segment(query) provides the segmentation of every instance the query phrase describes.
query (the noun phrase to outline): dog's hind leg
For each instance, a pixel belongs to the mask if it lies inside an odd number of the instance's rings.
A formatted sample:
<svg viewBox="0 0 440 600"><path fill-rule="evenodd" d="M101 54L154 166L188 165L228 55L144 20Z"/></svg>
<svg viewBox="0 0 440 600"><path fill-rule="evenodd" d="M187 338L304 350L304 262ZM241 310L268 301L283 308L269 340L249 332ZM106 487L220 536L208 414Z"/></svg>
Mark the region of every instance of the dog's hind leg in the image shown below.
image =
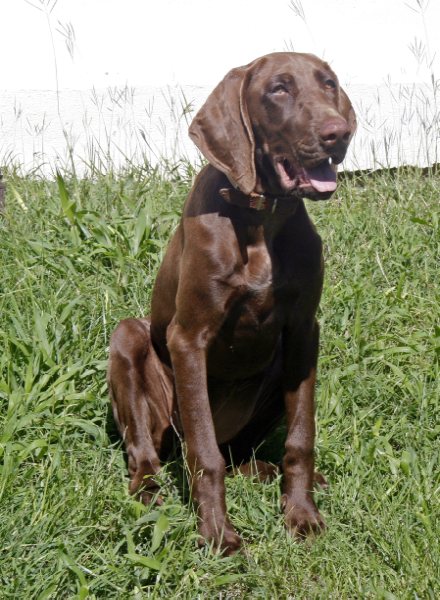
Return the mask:
<svg viewBox="0 0 440 600"><path fill-rule="evenodd" d="M108 377L109 388L115 421L125 444L128 460L128 467L130 479L129 490L131 494L137 494L142 502L149 503L156 495L156 502L160 503L162 499L157 494L159 486L155 477L160 469L160 457L171 427L171 417L173 401L173 385L171 371L164 366L155 352L150 335L150 319L127 319L120 322L111 338Z"/></svg>

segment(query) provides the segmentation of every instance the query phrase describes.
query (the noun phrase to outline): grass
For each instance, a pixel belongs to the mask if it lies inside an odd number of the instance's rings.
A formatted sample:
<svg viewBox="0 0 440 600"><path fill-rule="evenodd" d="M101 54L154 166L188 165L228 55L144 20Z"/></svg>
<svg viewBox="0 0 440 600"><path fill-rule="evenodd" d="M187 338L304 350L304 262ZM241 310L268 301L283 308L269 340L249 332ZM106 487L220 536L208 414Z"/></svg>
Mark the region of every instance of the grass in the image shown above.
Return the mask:
<svg viewBox="0 0 440 600"><path fill-rule="evenodd" d="M228 559L198 548L195 515L183 499L172 469L164 470L165 505L145 508L127 495L127 470L120 443L111 424L105 377L109 334L122 317L147 313L154 275L190 184L192 169L161 175L156 169L131 167L125 172L78 180L65 174L53 181L9 170L7 207L0 219L0 340L3 350L0 356L0 598L6 598L320 598L437 598L440 586L440 471L439 467L440 401L439 369L440 339L438 274L440 249L438 201L440 174L412 169L343 178L336 197L328 203L307 204L326 245L326 284L319 316L322 327L321 355L317 401L317 464L330 481L330 489L316 494L329 531L311 543L294 543L285 532L279 508L279 482L263 485L238 476L227 480L227 497L231 518L245 540L244 552ZM272 452L279 455L282 449L279 437L273 441Z"/></svg>

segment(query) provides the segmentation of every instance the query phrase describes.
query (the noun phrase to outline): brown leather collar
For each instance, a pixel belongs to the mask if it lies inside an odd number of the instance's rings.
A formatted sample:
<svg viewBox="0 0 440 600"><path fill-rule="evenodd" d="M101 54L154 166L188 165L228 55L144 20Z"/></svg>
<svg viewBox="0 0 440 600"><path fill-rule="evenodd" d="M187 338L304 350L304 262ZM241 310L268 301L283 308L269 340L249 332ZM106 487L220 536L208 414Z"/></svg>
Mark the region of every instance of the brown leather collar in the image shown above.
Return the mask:
<svg viewBox="0 0 440 600"><path fill-rule="evenodd" d="M242 208L251 208L258 211L265 210L271 212L272 214L278 209L283 207L288 209L289 213L293 206L296 206L295 200L298 200L298 197L293 195L277 197L266 194L259 194L256 192L252 192L249 194L245 194L234 188L221 188L219 191L221 197L229 203Z"/></svg>
<svg viewBox="0 0 440 600"><path fill-rule="evenodd" d="M219 192L223 199L232 204L245 208L251 208L258 211L264 210L269 211L273 214L280 205L280 201L288 200L289 204L296 200L295 196L285 196L280 198L278 197L252 192L248 195L234 188L221 188Z"/></svg>

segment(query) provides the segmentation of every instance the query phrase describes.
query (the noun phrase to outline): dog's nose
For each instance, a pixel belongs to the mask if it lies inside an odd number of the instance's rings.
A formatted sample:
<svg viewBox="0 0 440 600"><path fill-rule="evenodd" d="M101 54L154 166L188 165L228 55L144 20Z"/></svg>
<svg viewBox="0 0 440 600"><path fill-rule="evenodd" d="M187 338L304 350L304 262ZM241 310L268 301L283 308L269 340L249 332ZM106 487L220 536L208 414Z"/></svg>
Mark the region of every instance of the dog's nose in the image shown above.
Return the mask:
<svg viewBox="0 0 440 600"><path fill-rule="evenodd" d="M334 149L341 149L347 146L350 138L350 130L346 120L341 117L335 117L325 121L321 126L318 132L321 144L324 148L330 152Z"/></svg>

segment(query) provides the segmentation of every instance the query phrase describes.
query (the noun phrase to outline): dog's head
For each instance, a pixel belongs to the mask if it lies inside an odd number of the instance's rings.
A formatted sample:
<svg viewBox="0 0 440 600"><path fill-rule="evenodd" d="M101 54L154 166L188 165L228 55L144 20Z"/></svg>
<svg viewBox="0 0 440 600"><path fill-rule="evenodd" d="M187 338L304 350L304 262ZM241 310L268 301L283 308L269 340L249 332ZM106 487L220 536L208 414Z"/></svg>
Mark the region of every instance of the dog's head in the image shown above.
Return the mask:
<svg viewBox="0 0 440 600"><path fill-rule="evenodd" d="M243 67L233 69L214 90L195 117L189 129L190 137L210 163L224 173L235 187L245 194L255 192L318 199L328 199L336 188L337 165L343 160L356 127L356 117L349 98L340 86L335 74L327 64L311 54L284 52L264 56Z"/></svg>

